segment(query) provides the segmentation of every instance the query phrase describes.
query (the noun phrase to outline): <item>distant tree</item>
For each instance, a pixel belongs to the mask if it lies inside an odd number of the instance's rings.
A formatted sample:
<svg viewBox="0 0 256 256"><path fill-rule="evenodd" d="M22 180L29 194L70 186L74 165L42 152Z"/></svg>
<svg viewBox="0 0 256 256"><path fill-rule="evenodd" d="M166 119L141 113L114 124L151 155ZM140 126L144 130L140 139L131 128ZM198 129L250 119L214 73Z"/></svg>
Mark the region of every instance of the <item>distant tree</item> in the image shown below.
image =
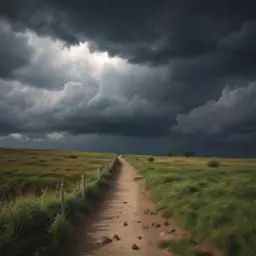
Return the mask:
<svg viewBox="0 0 256 256"><path fill-rule="evenodd" d="M189 157L194 156L194 152L190 151L185 151L184 154L184 156Z"/></svg>
<svg viewBox="0 0 256 256"><path fill-rule="evenodd" d="M168 156L171 157L172 155L171 151L170 153L169 151Z"/></svg>

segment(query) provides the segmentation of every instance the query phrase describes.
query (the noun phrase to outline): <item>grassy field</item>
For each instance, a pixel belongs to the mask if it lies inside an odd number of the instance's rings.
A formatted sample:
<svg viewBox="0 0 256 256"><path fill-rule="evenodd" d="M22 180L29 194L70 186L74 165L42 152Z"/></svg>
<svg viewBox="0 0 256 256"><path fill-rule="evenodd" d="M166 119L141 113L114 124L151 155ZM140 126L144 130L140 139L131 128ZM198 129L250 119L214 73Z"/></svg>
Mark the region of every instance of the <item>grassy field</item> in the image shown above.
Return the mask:
<svg viewBox="0 0 256 256"><path fill-rule="evenodd" d="M92 206L104 192L106 187L110 183L116 168L115 155L104 153L90 153L74 151L35 150L23 149L0 149L0 189L1 193L0 216L0 255L11 256L30 256L63 255L62 248L72 240L72 224L78 213L90 211ZM61 199L60 195L55 186L64 180L65 188L65 195L64 199L65 215L61 214ZM79 184L81 174L84 174L86 178L86 199L83 198L81 187ZM104 166L108 166L108 171L100 180L98 174L98 168Z"/></svg>
<svg viewBox="0 0 256 256"><path fill-rule="evenodd" d="M91 153L75 151L45 150L17 149L1 149L0 150L0 199L10 199L21 195L41 193L42 190L55 190L57 185L64 179L66 188L73 189L82 174L86 175L89 180L93 179L97 174L95 170L104 165L114 157L114 155L109 153Z"/></svg>
<svg viewBox="0 0 256 256"><path fill-rule="evenodd" d="M209 242L215 245L229 256L256 256L256 159L218 159L219 167L209 167L208 162L212 159L208 158L184 157L157 157L149 161L149 156L131 156L126 158L136 167L140 174L146 178L146 185L151 191L152 199L158 203L158 209L167 218L174 217L180 225L186 229L191 231L191 236L198 241ZM187 237L178 241L166 241L162 244L179 255L201 255Z"/></svg>

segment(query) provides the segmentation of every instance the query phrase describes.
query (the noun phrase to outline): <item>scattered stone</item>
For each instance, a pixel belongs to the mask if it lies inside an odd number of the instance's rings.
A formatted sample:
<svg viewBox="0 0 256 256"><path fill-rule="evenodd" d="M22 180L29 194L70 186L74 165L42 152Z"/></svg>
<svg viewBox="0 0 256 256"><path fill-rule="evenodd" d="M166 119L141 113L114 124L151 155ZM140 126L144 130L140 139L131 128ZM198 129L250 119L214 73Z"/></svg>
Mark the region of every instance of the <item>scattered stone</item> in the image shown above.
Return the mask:
<svg viewBox="0 0 256 256"><path fill-rule="evenodd" d="M119 236L116 234L113 236L113 239L117 240L121 240Z"/></svg>
<svg viewBox="0 0 256 256"><path fill-rule="evenodd" d="M158 228L162 226L160 224L156 224L155 227Z"/></svg>
<svg viewBox="0 0 256 256"><path fill-rule="evenodd" d="M138 239L141 240L142 238L142 236L138 236Z"/></svg>
<svg viewBox="0 0 256 256"><path fill-rule="evenodd" d="M153 228L156 224L157 223L152 223L151 227Z"/></svg>
<svg viewBox="0 0 256 256"><path fill-rule="evenodd" d="M122 203L126 204L129 202L125 201Z"/></svg>
<svg viewBox="0 0 256 256"><path fill-rule="evenodd" d="M125 222L123 222L123 226L128 226L128 224L125 220Z"/></svg>
<svg viewBox="0 0 256 256"><path fill-rule="evenodd" d="M176 229L171 229L173 230L169 230L168 233L168 234L172 233L176 231Z"/></svg>
<svg viewBox="0 0 256 256"><path fill-rule="evenodd" d="M144 225L143 224L143 229L148 229L149 227L150 226Z"/></svg>
<svg viewBox="0 0 256 256"><path fill-rule="evenodd" d="M171 224L167 221L165 221L164 224L164 226L169 226Z"/></svg>
<svg viewBox="0 0 256 256"><path fill-rule="evenodd" d="M164 237L165 235L164 231L163 233L162 231L160 234L161 237Z"/></svg>
<svg viewBox="0 0 256 256"><path fill-rule="evenodd" d="M112 243L112 239L107 236L102 236L100 242L100 244L104 244L103 245L107 244Z"/></svg>
<svg viewBox="0 0 256 256"><path fill-rule="evenodd" d="M144 214L150 214L151 211L149 209L145 209L144 212Z"/></svg>
<svg viewBox="0 0 256 256"><path fill-rule="evenodd" d="M131 245L131 248L134 250L139 250L140 249L138 245L134 243Z"/></svg>
<svg viewBox="0 0 256 256"><path fill-rule="evenodd" d="M198 245L198 242L192 239L191 242L196 245Z"/></svg>

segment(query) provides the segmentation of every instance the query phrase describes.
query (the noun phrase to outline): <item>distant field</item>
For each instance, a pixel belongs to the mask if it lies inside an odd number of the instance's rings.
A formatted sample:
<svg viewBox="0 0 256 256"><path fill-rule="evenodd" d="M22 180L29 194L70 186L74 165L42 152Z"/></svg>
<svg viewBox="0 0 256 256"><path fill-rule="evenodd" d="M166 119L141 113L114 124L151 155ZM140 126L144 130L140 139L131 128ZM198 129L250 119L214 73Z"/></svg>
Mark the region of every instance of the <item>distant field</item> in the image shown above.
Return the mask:
<svg viewBox="0 0 256 256"><path fill-rule="evenodd" d="M220 165L217 167L208 167L209 158L183 157L155 157L151 163L148 156L131 156L126 159L136 167L140 174L146 178L146 186L151 189L152 199L159 203L159 208L167 218L174 217L181 226L191 231L193 237L198 240L212 243L225 252L229 256L255 256L256 240L256 159L217 159ZM164 244L179 255L198 255L188 252L192 252L194 245L180 241L171 241Z"/></svg>
<svg viewBox="0 0 256 256"><path fill-rule="evenodd" d="M56 189L56 184L59 184L63 178L67 188L72 188L80 178L81 174L85 174L89 180L94 178L97 174L95 170L109 162L114 156L114 154L106 153L91 153L76 151L52 150L13 149L6 149L0 148L0 198L5 199L9 199L19 195L39 193L43 189L51 190Z"/></svg>

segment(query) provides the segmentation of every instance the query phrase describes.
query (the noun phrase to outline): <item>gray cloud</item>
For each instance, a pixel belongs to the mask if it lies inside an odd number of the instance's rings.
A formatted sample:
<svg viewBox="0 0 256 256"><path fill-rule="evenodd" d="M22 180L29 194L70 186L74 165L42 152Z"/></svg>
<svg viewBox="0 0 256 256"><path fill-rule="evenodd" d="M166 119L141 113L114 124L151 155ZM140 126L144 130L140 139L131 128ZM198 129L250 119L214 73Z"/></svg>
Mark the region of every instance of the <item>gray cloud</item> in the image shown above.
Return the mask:
<svg viewBox="0 0 256 256"><path fill-rule="evenodd" d="M56 135L54 132L78 136L88 136L84 134L147 137L168 137L170 141L177 137L182 145L198 144L198 152L204 152L203 147L209 147L218 141L222 148L229 150L227 145L237 143L236 146L246 142L248 145L255 137L254 97L255 97L256 66L256 18L254 1L224 1L217 2L193 1L158 1L157 3L132 1L126 2L112 1L105 5L102 1L61 0L26 0L18 2L13 0L3 1L0 4L0 135L16 134L16 141L20 133L21 138L42 138L48 141ZM229 84L232 89L228 89L225 84ZM46 134L55 134L53 137Z"/></svg>
<svg viewBox="0 0 256 256"><path fill-rule="evenodd" d="M69 48L64 47L63 43L59 41L54 42L47 38L41 38L30 32L25 33L29 38L34 50L30 65L17 69L13 74L13 80L0 80L1 92L1 104L0 109L3 113L0 117L1 126L0 133L4 135L9 133L28 134L38 134L51 133L57 131L66 132L77 135L90 133L107 134L117 134L129 136L163 136L169 134L169 126L175 115L177 106L173 104L158 104L155 100L154 87L156 83L162 84L168 82L168 67L154 67L132 65L119 58L109 59L105 53L90 53L87 44L83 44Z"/></svg>
<svg viewBox="0 0 256 256"><path fill-rule="evenodd" d="M1 14L17 23L16 27L28 27L43 35L47 34L64 40L69 43L73 44L84 39L92 41L94 49L105 50L113 54L118 54L135 62L169 62L171 58L197 56L206 53L217 51L219 43L227 36L231 34L244 22L250 22L254 15L255 1L247 1L243 3L239 1L233 2L226 0L219 3L207 3L201 0L192 3L188 0L162 1L155 2L141 1L131 1L124 3L114 0L106 4L99 1L61 0L27 0L21 4L13 0L2 1Z"/></svg>
<svg viewBox="0 0 256 256"><path fill-rule="evenodd" d="M193 109L188 114L177 114L177 125L172 127L173 130L188 133L203 134L216 135L221 134L226 135L231 139L232 137L237 138L244 138L248 135L249 138L252 134L255 139L256 121L256 82L253 82L244 87L236 88L232 89L227 86L223 89L221 97L216 101L210 101L203 105Z"/></svg>
<svg viewBox="0 0 256 256"><path fill-rule="evenodd" d="M9 78L13 76L13 72L21 67L26 66L30 64L30 59L33 53L33 49L28 45L28 37L22 33L18 33L14 34L11 30L9 25L7 23L0 19L0 73L0 77Z"/></svg>

